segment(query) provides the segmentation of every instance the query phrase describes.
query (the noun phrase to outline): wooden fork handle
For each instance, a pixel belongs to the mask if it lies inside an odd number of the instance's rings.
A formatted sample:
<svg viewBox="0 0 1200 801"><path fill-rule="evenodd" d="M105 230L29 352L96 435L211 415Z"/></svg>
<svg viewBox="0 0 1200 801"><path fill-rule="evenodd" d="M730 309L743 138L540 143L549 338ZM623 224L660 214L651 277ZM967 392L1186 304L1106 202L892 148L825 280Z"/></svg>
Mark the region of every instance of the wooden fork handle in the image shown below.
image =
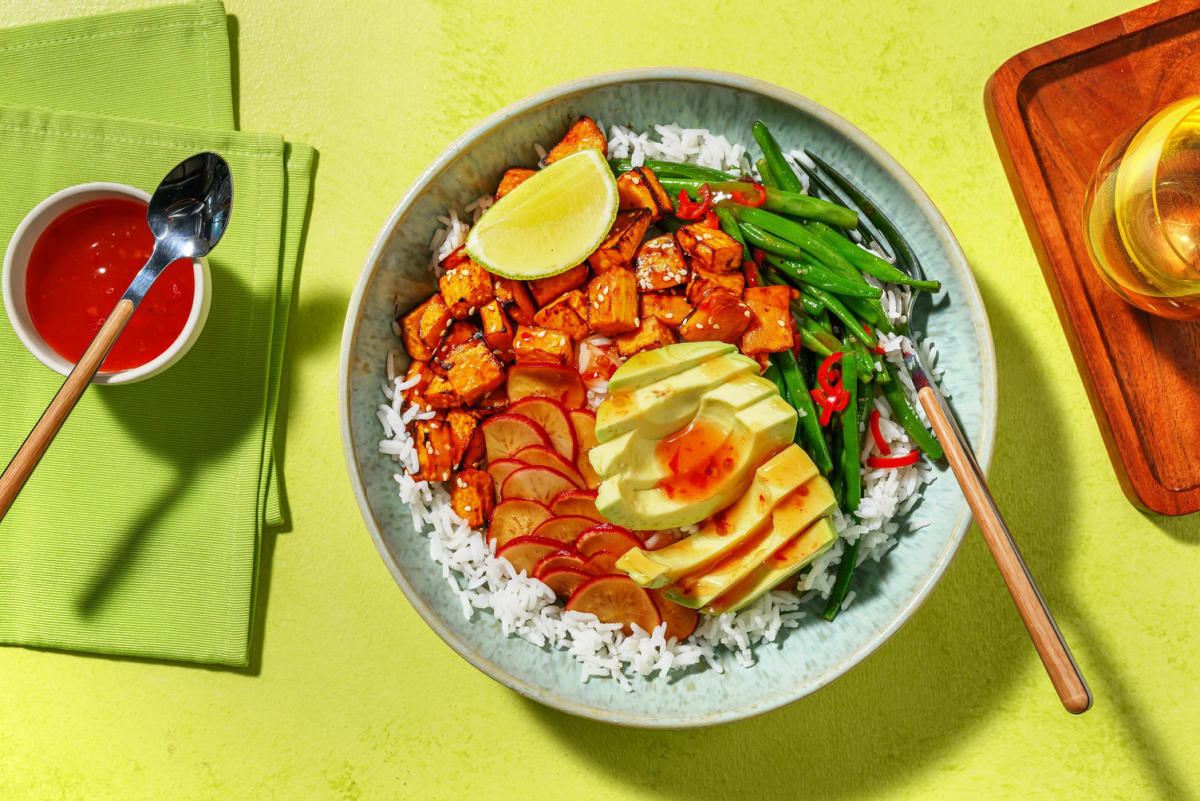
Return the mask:
<svg viewBox="0 0 1200 801"><path fill-rule="evenodd" d="M1044 666L1064 707L1073 714L1082 714L1092 705L1092 695L1037 587L991 495L981 470L955 421L934 389L927 386L920 390L919 397L953 472L957 479Z"/></svg>
<svg viewBox="0 0 1200 801"><path fill-rule="evenodd" d="M135 310L134 302L123 298L113 310L83 355L77 363L0 478L0 521L4 518L12 504L54 438L80 398Z"/></svg>

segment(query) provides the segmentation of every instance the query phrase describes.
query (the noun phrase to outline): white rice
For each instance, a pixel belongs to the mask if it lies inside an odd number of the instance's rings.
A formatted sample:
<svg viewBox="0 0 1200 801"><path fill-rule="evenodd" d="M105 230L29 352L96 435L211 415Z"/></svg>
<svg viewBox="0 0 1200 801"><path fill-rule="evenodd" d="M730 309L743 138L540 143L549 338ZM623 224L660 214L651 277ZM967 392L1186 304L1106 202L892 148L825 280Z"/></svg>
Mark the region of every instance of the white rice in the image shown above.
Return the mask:
<svg viewBox="0 0 1200 801"><path fill-rule="evenodd" d="M436 413L403 406L402 393L418 379L406 380L396 372L396 350L388 354L383 395L377 414L384 435L378 450L396 461L400 471L394 474L401 502L410 509L415 530L428 532L430 558L441 566L447 589L458 599L465 619L473 620L476 610L490 610L505 636L517 636L537 646L567 651L580 665L582 682L592 677L610 678L632 691L631 676L665 675L703 663L721 673L723 653L745 668L754 664L754 647L775 642L786 629L797 627L809 604L823 606L833 587L837 569L846 544L859 540L858 561L881 560L902 533L895 518L907 514L920 499L919 489L934 477L928 461L897 469L866 468L866 459L879 453L873 438L864 432L862 450L864 489L856 521L837 511L834 515L840 538L816 560L798 586L799 597L791 592L772 591L741 612L702 617L696 631L684 642L664 638L665 626L625 636L618 624L602 624L594 615L565 611L545 584L515 571L507 559L497 558L482 532L471 528L453 512L446 488L410 477L420 466L407 425L416 419L431 419ZM648 159L683 161L733 172L754 173L745 147L704 130L664 125L655 127L656 138L615 125L609 129L609 157L630 158L636 166ZM430 269L439 274L438 263L464 242L470 227L492 203L492 195L483 195L459 213L453 209L438 219L443 226L430 241ZM882 400L876 400L881 434L896 455L915 447ZM893 322L902 322L908 289L884 284L883 306ZM897 364L914 345L907 337L879 334L884 359ZM599 380L588 385L588 406L595 409L607 394L607 383ZM927 365L936 365L937 351L931 342L920 343ZM915 392L905 371L899 371L907 394L915 400ZM840 608L848 609L857 595L852 589ZM795 161L807 162L802 150L787 154ZM929 524L924 521L909 523L909 532ZM931 379L940 380L942 370L932 367ZM535 143L540 163L547 150ZM925 420L920 404L913 402L918 414Z"/></svg>

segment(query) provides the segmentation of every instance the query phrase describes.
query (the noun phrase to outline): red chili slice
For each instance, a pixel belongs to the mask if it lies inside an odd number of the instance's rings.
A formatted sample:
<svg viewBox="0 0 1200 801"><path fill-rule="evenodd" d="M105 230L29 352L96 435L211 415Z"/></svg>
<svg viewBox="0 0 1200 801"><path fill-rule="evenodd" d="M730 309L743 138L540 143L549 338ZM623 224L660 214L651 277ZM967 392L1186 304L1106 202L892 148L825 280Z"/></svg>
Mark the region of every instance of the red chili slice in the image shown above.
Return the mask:
<svg viewBox="0 0 1200 801"><path fill-rule="evenodd" d="M834 392L840 380L840 368L835 376L833 368L839 364L842 357L842 352L834 352L823 360L817 371L817 384L831 396Z"/></svg>
<svg viewBox="0 0 1200 801"><path fill-rule="evenodd" d="M759 286L757 267L751 262L744 262L742 269L745 279L745 284L746 288L750 288Z"/></svg>
<svg viewBox="0 0 1200 801"><path fill-rule="evenodd" d="M752 184L755 194L754 198L748 198L742 194L740 190L734 190L731 194L732 201L741 205L752 207L758 207L765 203L767 196L765 187L759 184Z"/></svg>
<svg viewBox="0 0 1200 801"><path fill-rule="evenodd" d="M920 457L919 451L914 450L908 453L900 455L888 457L882 457L872 456L867 459L867 465L872 468L896 468L913 465L917 463Z"/></svg>
<svg viewBox="0 0 1200 801"><path fill-rule="evenodd" d="M876 409L871 411L869 419L869 425L871 433L877 448L882 456L887 456L891 455L891 447L884 438L879 428L880 412Z"/></svg>
<svg viewBox="0 0 1200 801"><path fill-rule="evenodd" d="M705 214L701 224L712 229L720 229L720 223L718 218L715 213L710 210L705 213Z"/></svg>
<svg viewBox="0 0 1200 801"><path fill-rule="evenodd" d="M696 203L689 198L686 190L680 189L675 217L691 221L702 220L710 209L712 193L708 184L703 184L698 191L702 202Z"/></svg>

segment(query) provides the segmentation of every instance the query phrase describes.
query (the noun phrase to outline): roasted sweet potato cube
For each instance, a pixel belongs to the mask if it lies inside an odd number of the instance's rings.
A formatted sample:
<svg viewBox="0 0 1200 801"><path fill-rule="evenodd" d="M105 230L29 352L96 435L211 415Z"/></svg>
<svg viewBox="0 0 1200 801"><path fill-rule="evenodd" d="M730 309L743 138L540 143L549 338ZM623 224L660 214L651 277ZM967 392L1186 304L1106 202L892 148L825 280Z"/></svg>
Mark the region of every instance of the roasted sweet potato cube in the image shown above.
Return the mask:
<svg viewBox="0 0 1200 801"><path fill-rule="evenodd" d="M641 296L641 317L655 317L672 328L677 328L692 311L693 307L684 296L648 293Z"/></svg>
<svg viewBox="0 0 1200 801"><path fill-rule="evenodd" d="M610 269L627 267L633 259L648 229L651 219L650 212L644 209L634 209L619 212L607 237L589 257L588 262L598 274Z"/></svg>
<svg viewBox="0 0 1200 801"><path fill-rule="evenodd" d="M484 471L476 469L466 469L459 472L451 483L450 490L451 505L456 515L473 528L481 528L491 517L495 502L495 488L491 475Z"/></svg>
<svg viewBox="0 0 1200 801"><path fill-rule="evenodd" d="M482 412L495 413L502 411L507 408L510 402L508 396L506 386L502 386L481 398L474 406Z"/></svg>
<svg viewBox="0 0 1200 801"><path fill-rule="evenodd" d="M494 298L492 279L486 269L468 257L447 270L439 280L439 291L453 318L463 320L476 313L478 309Z"/></svg>
<svg viewBox="0 0 1200 801"><path fill-rule="evenodd" d="M536 312L537 308L525 282L517 280L504 278L496 276L493 281L495 297L503 310L514 322L524 325L532 324L533 317Z"/></svg>
<svg viewBox="0 0 1200 801"><path fill-rule="evenodd" d="M745 277L740 271L726 272L712 272L697 267L693 273L687 291L687 298L694 306L708 290L715 288L722 288L738 296L742 296L745 285Z"/></svg>
<svg viewBox="0 0 1200 801"><path fill-rule="evenodd" d="M413 422L413 440L419 463L420 471L413 477L419 480L438 481L449 481L453 469L454 451L451 429L443 416L439 416L429 420L418 420Z"/></svg>
<svg viewBox="0 0 1200 801"><path fill-rule="evenodd" d="M607 140L603 132L591 117L583 116L570 128L565 136L549 151L544 162L548 165L567 156L585 149L593 149L598 150L603 154L607 154Z"/></svg>
<svg viewBox="0 0 1200 801"><path fill-rule="evenodd" d="M505 195L510 192L534 174L537 170L521 168L510 168L503 175L495 194L495 199L498 200Z"/></svg>
<svg viewBox="0 0 1200 801"><path fill-rule="evenodd" d="M649 168L639 167L623 174L617 178L620 210L644 209L651 213L651 222L656 222L673 213L673 207L670 196L663 187L654 173Z"/></svg>
<svg viewBox="0 0 1200 801"><path fill-rule="evenodd" d="M588 314L587 303L581 291L577 289L563 294L540 310L534 317L534 323L538 326L563 332L576 342L588 336Z"/></svg>
<svg viewBox="0 0 1200 801"><path fill-rule="evenodd" d="M671 344L677 341L674 331L656 317L643 317L637 331L617 337L615 341L620 355L627 358L643 350L652 349Z"/></svg>
<svg viewBox="0 0 1200 801"><path fill-rule="evenodd" d="M480 311L483 339L494 352L499 353L502 360L512 353L512 343L515 330L513 325L508 316L501 307L500 302L495 300L481 307Z"/></svg>
<svg viewBox="0 0 1200 801"><path fill-rule="evenodd" d="M583 286L588 276L588 264L581 264L557 275L541 279L535 279L527 282L527 287L538 307L544 306L552 300L569 291ZM522 325L532 324L532 314L528 323L513 316L515 321Z"/></svg>
<svg viewBox="0 0 1200 801"><path fill-rule="evenodd" d="M732 293L720 288L713 288L704 294L693 311L685 320L679 329L680 336L687 341L720 341L738 345L743 334L751 323L752 313L748 305Z"/></svg>
<svg viewBox="0 0 1200 801"><path fill-rule="evenodd" d="M454 389L465 404L472 405L483 396L502 385L506 378L503 366L484 341L480 337L454 349L442 363L447 372L448 378Z"/></svg>
<svg viewBox="0 0 1200 801"><path fill-rule="evenodd" d="M680 246L694 261L695 266L702 267L707 270L722 272L736 269L742 262L742 246L730 236L719 229L711 228L701 223L697 223L681 227L675 233Z"/></svg>
<svg viewBox="0 0 1200 801"><path fill-rule="evenodd" d="M590 282L588 289L588 302L590 314L590 327L595 331L606 336L614 336L637 330L640 323L636 279L631 271L623 269L613 269L599 275Z"/></svg>
<svg viewBox="0 0 1200 801"><path fill-rule="evenodd" d="M475 338L482 338L482 334L477 326L465 321L455 321L449 328L435 351L433 363L437 364L445 361L453 350L460 345L464 344Z"/></svg>
<svg viewBox="0 0 1200 801"><path fill-rule="evenodd" d="M454 449L454 463L456 467L473 465L464 462L464 456L474 436L479 429L479 419L474 413L460 409L454 409L447 412L447 421L450 427Z"/></svg>
<svg viewBox="0 0 1200 801"><path fill-rule="evenodd" d="M741 349L744 354L751 355L784 351L794 348L794 325L790 313L791 289L784 286L747 287L744 301L753 314L751 324L742 337Z"/></svg>
<svg viewBox="0 0 1200 801"><path fill-rule="evenodd" d="M658 291L687 283L689 272L681 249L672 234L665 234L645 241L636 252L635 265L638 287L645 292Z"/></svg>
<svg viewBox="0 0 1200 801"><path fill-rule="evenodd" d="M410 364L405 377L406 381L417 378L419 382L403 391L403 397L406 405L418 405L425 409L427 405L424 399L424 393L434 376L428 362L413 360Z"/></svg>
<svg viewBox="0 0 1200 801"><path fill-rule="evenodd" d="M425 404L428 408L443 410L461 406L462 400L447 377L434 375L424 393Z"/></svg>
<svg viewBox="0 0 1200 801"><path fill-rule="evenodd" d="M419 361L427 361L433 357L434 352L453 319L445 303L440 294L435 294L403 318L401 323L403 343L410 357Z"/></svg>
<svg viewBox="0 0 1200 801"><path fill-rule="evenodd" d="M517 362L530 362L575 365L575 350L572 340L561 331L531 326L519 326L514 339L514 347Z"/></svg>

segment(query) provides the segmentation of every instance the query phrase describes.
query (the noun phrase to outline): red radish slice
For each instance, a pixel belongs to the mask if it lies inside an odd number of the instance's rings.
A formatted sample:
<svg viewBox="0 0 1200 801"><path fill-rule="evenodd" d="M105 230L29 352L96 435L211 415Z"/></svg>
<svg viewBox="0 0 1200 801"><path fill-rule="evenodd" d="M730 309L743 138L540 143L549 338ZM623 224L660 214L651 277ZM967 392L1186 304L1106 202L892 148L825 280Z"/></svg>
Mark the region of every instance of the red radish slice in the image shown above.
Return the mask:
<svg viewBox="0 0 1200 801"><path fill-rule="evenodd" d="M627 634L632 632L631 626L636 625L649 634L661 621L661 617L649 594L626 576L599 576L591 579L576 589L566 604L567 610L594 614L602 623L622 623Z"/></svg>
<svg viewBox="0 0 1200 801"><path fill-rule="evenodd" d="M533 578L540 578L548 572L562 568L568 568L582 570L585 560L578 554L571 550L558 550L547 555L538 562L533 571Z"/></svg>
<svg viewBox="0 0 1200 801"><path fill-rule="evenodd" d="M559 402L569 409L582 409L586 404L586 390L579 374L574 368L561 365L551 364L517 363L508 370L507 389L509 401L514 402L529 397L545 397Z"/></svg>
<svg viewBox="0 0 1200 801"><path fill-rule="evenodd" d="M565 459L555 449L540 445L532 445L518 451L514 458L528 465L548 467L557 471L570 478L576 487L583 488L584 484L583 478L573 464Z"/></svg>
<svg viewBox="0 0 1200 801"><path fill-rule="evenodd" d="M590 574L598 576L603 575L623 575L625 574L616 567L616 563L619 557L617 555L607 551L599 551L588 558L581 569Z"/></svg>
<svg viewBox="0 0 1200 801"><path fill-rule="evenodd" d="M551 511L545 506L535 501L523 499L503 500L495 507L488 530L488 538L495 541L498 547L502 547L515 538L530 535L543 522L551 517Z"/></svg>
<svg viewBox="0 0 1200 801"><path fill-rule="evenodd" d="M569 490L555 497L550 504L551 508L555 515L586 516L599 523L607 522L598 511L595 505L595 500L598 493L594 490Z"/></svg>
<svg viewBox="0 0 1200 801"><path fill-rule="evenodd" d="M598 443L595 436L596 416L593 411L584 409L577 409L570 412L571 423L576 436L579 455L577 461L577 467L583 478L586 486L590 489L595 489L601 483L601 479L592 467L587 455L591 448L595 447Z"/></svg>
<svg viewBox="0 0 1200 801"><path fill-rule="evenodd" d="M484 435L488 460L490 462L512 457L516 452L531 445L541 445L550 447L551 443L548 436L542 427L528 418L513 414L502 413L493 416L484 421L481 426Z"/></svg>
<svg viewBox="0 0 1200 801"><path fill-rule="evenodd" d="M559 541L571 546L580 533L596 524L589 518L579 516L555 516L547 520L537 527L532 534Z"/></svg>
<svg viewBox="0 0 1200 801"><path fill-rule="evenodd" d="M501 488L502 499L521 498L533 500L547 506L557 494L574 487L573 482L567 477L555 470L541 466L528 466L516 470L506 478Z"/></svg>
<svg viewBox="0 0 1200 801"><path fill-rule="evenodd" d="M568 598L583 584L592 577L578 568L564 567L548 571L538 578L560 597Z"/></svg>
<svg viewBox="0 0 1200 801"><path fill-rule="evenodd" d="M648 591L662 619L666 623L665 636L668 640L672 638L681 641L690 636L698 626L699 614L694 610L680 605L673 602L666 597L661 589L653 589Z"/></svg>
<svg viewBox="0 0 1200 801"><path fill-rule="evenodd" d="M490 463L487 467L487 471L493 480L497 496L504 481L512 472L522 467L527 466L525 462L514 458L502 459Z"/></svg>
<svg viewBox="0 0 1200 801"><path fill-rule="evenodd" d="M524 416L540 425L550 438L553 448L569 462L574 462L578 456L579 448L574 428L568 410L556 400L540 397L529 397L511 404L505 412Z"/></svg>
<svg viewBox="0 0 1200 801"><path fill-rule="evenodd" d="M538 562L546 556L561 549L562 543L552 540L531 536L523 536L512 540L498 550L496 556L505 558L510 562L517 573L523 572L528 576L532 576L533 571Z"/></svg>
<svg viewBox="0 0 1200 801"><path fill-rule="evenodd" d="M608 551L619 557L632 548L640 548L642 544L631 532L626 529L609 524L591 527L579 535L575 542L575 549L585 556L590 556L601 551Z"/></svg>

